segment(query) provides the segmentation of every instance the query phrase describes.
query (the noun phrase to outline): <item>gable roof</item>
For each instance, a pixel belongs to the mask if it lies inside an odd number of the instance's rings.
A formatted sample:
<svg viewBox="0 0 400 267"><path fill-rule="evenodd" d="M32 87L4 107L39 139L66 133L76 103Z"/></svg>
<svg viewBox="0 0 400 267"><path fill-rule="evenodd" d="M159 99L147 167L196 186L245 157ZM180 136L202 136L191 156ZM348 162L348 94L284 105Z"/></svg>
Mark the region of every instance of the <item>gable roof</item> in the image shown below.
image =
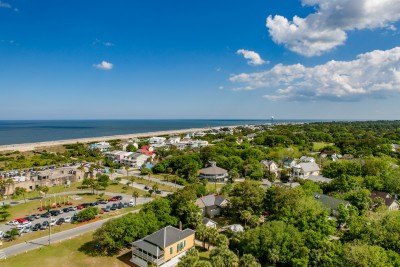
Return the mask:
<svg viewBox="0 0 400 267"><path fill-rule="evenodd" d="M371 198L374 199L379 197L383 199L385 203L385 205L389 207L391 205L396 201L396 198L388 193L380 191L373 191L371 194Z"/></svg>
<svg viewBox="0 0 400 267"><path fill-rule="evenodd" d="M337 209L340 204L348 205L351 204L347 201L339 199L322 194L316 193L314 193L314 198L325 206L334 210L338 210Z"/></svg>
<svg viewBox="0 0 400 267"><path fill-rule="evenodd" d="M320 169L318 165L314 162L301 162L303 163L299 163L296 167L295 165L296 168L300 168L305 172L321 171L320 170Z"/></svg>
<svg viewBox="0 0 400 267"><path fill-rule="evenodd" d="M156 252L152 255L157 255L157 247L160 249L165 250L165 248L191 235L195 233L195 231L190 229L181 230L171 226L166 226L168 227L163 228L158 231L132 243L133 246L139 247L149 252Z"/></svg>
<svg viewBox="0 0 400 267"><path fill-rule="evenodd" d="M195 203L197 206L201 208L215 206L213 205L219 206L223 205L225 201L228 201L225 198L219 195L208 195L197 199Z"/></svg>

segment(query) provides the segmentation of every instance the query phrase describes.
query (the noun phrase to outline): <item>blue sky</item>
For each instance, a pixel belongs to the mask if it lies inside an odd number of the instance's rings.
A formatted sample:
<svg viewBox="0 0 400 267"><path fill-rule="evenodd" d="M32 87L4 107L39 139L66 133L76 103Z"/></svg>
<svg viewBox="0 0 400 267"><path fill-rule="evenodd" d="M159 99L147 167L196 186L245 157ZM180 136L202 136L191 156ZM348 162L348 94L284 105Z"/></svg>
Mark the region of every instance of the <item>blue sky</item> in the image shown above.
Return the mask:
<svg viewBox="0 0 400 267"><path fill-rule="evenodd" d="M205 0L199 1L168 0L138 1L56 1L0 0L0 119L81 119L216 118L268 118L272 115L284 119L398 119L400 115L400 7L398 0L381 1L361 0L337 0L333 6L330 0L240 1Z"/></svg>

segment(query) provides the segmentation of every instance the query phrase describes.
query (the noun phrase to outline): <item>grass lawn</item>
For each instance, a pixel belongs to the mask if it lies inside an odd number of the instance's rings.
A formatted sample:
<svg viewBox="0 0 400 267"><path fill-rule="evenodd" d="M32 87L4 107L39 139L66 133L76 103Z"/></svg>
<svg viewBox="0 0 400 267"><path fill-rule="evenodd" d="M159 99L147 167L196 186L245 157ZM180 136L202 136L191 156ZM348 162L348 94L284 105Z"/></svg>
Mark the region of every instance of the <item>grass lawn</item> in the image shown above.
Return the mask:
<svg viewBox="0 0 400 267"><path fill-rule="evenodd" d="M113 257L101 256L95 256L97 257L90 256L85 253L86 248L91 246L90 242L92 239L93 232L86 233L78 237L55 244L49 247L45 246L39 249L33 250L26 253L10 257L2 261L0 260L1 266L8 267L35 266L79 267L96 266L124 267L133 266L129 264L129 260L131 257L131 252L127 250L118 255Z"/></svg>
<svg viewBox="0 0 400 267"><path fill-rule="evenodd" d="M207 183L206 185L206 189L211 192L219 192L221 189L225 184L221 184Z"/></svg>
<svg viewBox="0 0 400 267"><path fill-rule="evenodd" d="M135 188L129 187L128 190L125 190L123 189L124 185L122 184L110 184L106 189L107 192L120 193L131 195L132 195L133 191L135 191L139 192L139 195L142 196L146 195L147 193L146 191Z"/></svg>
<svg viewBox="0 0 400 267"><path fill-rule="evenodd" d="M199 245L197 245L195 246L199 253L200 260L207 260L207 262L210 258L210 254L211 250L208 250L206 249ZM206 247L207 249L208 244L206 242Z"/></svg>
<svg viewBox="0 0 400 267"><path fill-rule="evenodd" d="M333 147L334 143L320 142L313 142L313 151L319 151L323 148L327 146L331 146L332 145Z"/></svg>

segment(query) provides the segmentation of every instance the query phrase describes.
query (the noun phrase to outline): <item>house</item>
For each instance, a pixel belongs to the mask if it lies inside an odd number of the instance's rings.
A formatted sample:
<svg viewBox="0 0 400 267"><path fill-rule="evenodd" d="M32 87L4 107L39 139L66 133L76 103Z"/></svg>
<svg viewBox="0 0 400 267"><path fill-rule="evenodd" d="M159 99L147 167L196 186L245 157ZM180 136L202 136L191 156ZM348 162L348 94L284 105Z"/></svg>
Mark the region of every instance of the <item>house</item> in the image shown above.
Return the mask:
<svg viewBox="0 0 400 267"><path fill-rule="evenodd" d="M293 159L292 159L287 158L283 160L282 163L285 169L286 168L292 168L297 164L297 160Z"/></svg>
<svg viewBox="0 0 400 267"><path fill-rule="evenodd" d="M130 140L126 142L124 142L121 144L122 150L126 151L127 147L130 145L131 145L136 149L138 149L138 145L139 147L138 143L134 142Z"/></svg>
<svg viewBox="0 0 400 267"><path fill-rule="evenodd" d="M301 158L300 156L300 161L303 162L314 162L315 164L315 161L316 163L315 158L306 156L302 156Z"/></svg>
<svg viewBox="0 0 400 267"><path fill-rule="evenodd" d="M201 132L197 132L193 135L196 137L204 137L206 134L207 133Z"/></svg>
<svg viewBox="0 0 400 267"><path fill-rule="evenodd" d="M101 152L109 151L112 147L109 143L103 141L103 142L96 143L92 144L90 144L89 149L93 151L94 150L99 150Z"/></svg>
<svg viewBox="0 0 400 267"><path fill-rule="evenodd" d="M160 230L143 238L132 243L132 257L130 261L136 265L142 267L146 267L152 264L156 266L165 267L176 266L179 262L180 258L185 255L187 250L195 246L195 231L189 229L181 230L171 226L168 226Z"/></svg>
<svg viewBox="0 0 400 267"><path fill-rule="evenodd" d="M245 137L250 141L254 140L254 138L258 135L255 133L251 133L253 134L249 134Z"/></svg>
<svg viewBox="0 0 400 267"><path fill-rule="evenodd" d="M313 181L313 182L322 183L328 183L332 182L332 179L324 177L320 175L311 175L306 179Z"/></svg>
<svg viewBox="0 0 400 267"><path fill-rule="evenodd" d="M316 193L314 193L314 199L319 202L325 207L330 210L331 215L336 216L334 217L338 216L338 208L340 204L342 204L346 207L350 206L350 203L347 201L339 199L322 194Z"/></svg>
<svg viewBox="0 0 400 267"><path fill-rule="evenodd" d="M381 198L384 202L388 209L388 210L392 211L396 211L399 210L399 204L395 196L390 195L389 193L378 191L373 191L371 194L371 198L372 200L376 200L377 198Z"/></svg>
<svg viewBox="0 0 400 267"><path fill-rule="evenodd" d="M222 228L229 230L230 230L234 232L242 232L244 231L244 227L242 225L238 224L232 224L234 225L229 225Z"/></svg>
<svg viewBox="0 0 400 267"><path fill-rule="evenodd" d="M155 156L154 148L151 146L147 146L145 145L141 147L137 152L145 155L152 158L153 160Z"/></svg>
<svg viewBox="0 0 400 267"><path fill-rule="evenodd" d="M205 216L209 216L207 217L212 218L221 214L221 210L226 207L227 207L228 203L228 200L223 197L219 195L208 195L203 197L199 198L195 201L195 205L199 207L202 211L202 215Z"/></svg>
<svg viewBox="0 0 400 267"><path fill-rule="evenodd" d="M204 217L202 221L202 223L205 227L214 228L216 229L217 227L217 223L214 221L208 218Z"/></svg>
<svg viewBox="0 0 400 267"><path fill-rule="evenodd" d="M166 138L164 137L152 137L147 141L151 144L164 144L166 140Z"/></svg>
<svg viewBox="0 0 400 267"><path fill-rule="evenodd" d="M199 177L205 179L206 179L210 182L224 182L226 178L227 180L228 175L228 171L222 168L216 166L216 162L210 162L211 166L207 168L200 169L199 172Z"/></svg>
<svg viewBox="0 0 400 267"><path fill-rule="evenodd" d="M320 169L318 165L314 162L302 162L297 165L293 167L293 177L297 178L301 178L305 179L312 175L317 176L320 174Z"/></svg>
<svg viewBox="0 0 400 267"><path fill-rule="evenodd" d="M266 169L267 170L271 173L274 173L277 177L278 173L278 168L279 170L278 164L277 164L272 160L262 160L261 163Z"/></svg>

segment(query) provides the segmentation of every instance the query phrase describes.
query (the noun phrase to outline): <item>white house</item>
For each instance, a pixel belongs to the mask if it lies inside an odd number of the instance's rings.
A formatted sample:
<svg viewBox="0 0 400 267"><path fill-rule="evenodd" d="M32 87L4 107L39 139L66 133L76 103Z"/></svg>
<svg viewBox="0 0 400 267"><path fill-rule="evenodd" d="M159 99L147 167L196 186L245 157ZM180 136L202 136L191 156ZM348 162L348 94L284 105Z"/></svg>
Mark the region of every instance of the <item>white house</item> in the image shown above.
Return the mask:
<svg viewBox="0 0 400 267"><path fill-rule="evenodd" d="M102 141L104 142L95 143L90 145L89 148L91 150L98 150L102 152L108 151L113 147L107 142Z"/></svg>
<svg viewBox="0 0 400 267"><path fill-rule="evenodd" d="M300 159L301 162L315 162L313 163L317 162L315 160L315 158L306 156L302 156Z"/></svg>
<svg viewBox="0 0 400 267"><path fill-rule="evenodd" d="M384 202L389 211L395 211L399 210L399 204L395 196L390 195L389 193L378 191L373 191L371 194L372 201L378 198L381 198Z"/></svg>
<svg viewBox="0 0 400 267"><path fill-rule="evenodd" d="M150 144L164 144L166 140L166 138L164 137L152 137L148 140Z"/></svg>
<svg viewBox="0 0 400 267"><path fill-rule="evenodd" d="M279 168L278 164L277 164L272 160L262 160L261 163L270 173L274 173L276 175L278 174L278 170Z"/></svg>
<svg viewBox="0 0 400 267"><path fill-rule="evenodd" d="M312 175L314 176L318 176L320 173L320 169L318 165L314 162L302 162L297 165L293 167L293 177L297 178L301 178L305 179Z"/></svg>

